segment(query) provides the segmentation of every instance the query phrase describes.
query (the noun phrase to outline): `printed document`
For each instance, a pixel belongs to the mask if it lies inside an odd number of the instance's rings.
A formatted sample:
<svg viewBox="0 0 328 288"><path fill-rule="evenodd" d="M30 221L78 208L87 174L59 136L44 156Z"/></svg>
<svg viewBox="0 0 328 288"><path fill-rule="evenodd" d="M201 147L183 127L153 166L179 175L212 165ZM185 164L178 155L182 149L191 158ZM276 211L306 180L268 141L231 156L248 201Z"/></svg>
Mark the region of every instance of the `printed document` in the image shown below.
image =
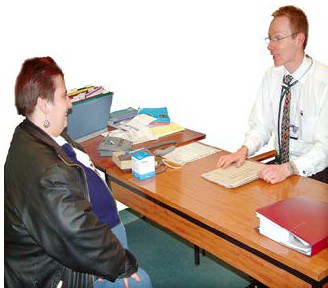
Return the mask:
<svg viewBox="0 0 328 288"><path fill-rule="evenodd" d="M258 173L264 168L264 164L258 162L254 162L246 160L239 168L234 164L232 164L226 168L219 168L210 172L203 174L202 177L210 181L218 184L228 188L235 188L253 181L259 178Z"/></svg>
<svg viewBox="0 0 328 288"><path fill-rule="evenodd" d="M117 137L129 140L133 142L133 144L137 144L158 139L158 137L152 133L148 125L156 118L143 114L141 114L136 116L132 119L128 121L122 122L115 126L116 129L108 132L111 137Z"/></svg>
<svg viewBox="0 0 328 288"><path fill-rule="evenodd" d="M189 162L197 160L215 153L220 151L220 150L214 147L209 146L198 142L193 142L195 143L188 144L177 148L173 151L169 153L162 157L170 161L178 164L183 165Z"/></svg>

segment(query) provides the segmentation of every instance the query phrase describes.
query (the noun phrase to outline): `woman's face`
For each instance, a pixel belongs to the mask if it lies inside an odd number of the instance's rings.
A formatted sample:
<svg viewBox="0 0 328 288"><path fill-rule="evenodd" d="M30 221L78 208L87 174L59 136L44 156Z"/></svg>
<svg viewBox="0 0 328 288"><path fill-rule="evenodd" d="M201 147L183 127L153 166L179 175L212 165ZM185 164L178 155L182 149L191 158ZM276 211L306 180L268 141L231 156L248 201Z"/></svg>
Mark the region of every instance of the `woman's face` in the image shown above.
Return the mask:
<svg viewBox="0 0 328 288"><path fill-rule="evenodd" d="M50 127L46 129L50 135L55 137L61 134L63 130L67 127L68 116L68 112L72 105L67 95L67 92L64 80L60 75L54 77L55 89L54 98L53 102L47 102L48 109L47 118L50 123Z"/></svg>

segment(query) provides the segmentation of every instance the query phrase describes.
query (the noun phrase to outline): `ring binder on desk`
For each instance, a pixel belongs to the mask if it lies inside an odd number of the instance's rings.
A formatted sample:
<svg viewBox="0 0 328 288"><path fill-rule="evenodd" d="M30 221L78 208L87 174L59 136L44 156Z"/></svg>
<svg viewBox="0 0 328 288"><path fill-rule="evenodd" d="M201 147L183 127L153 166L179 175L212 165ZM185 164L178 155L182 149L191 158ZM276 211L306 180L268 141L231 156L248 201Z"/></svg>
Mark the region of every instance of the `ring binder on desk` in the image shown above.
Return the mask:
<svg viewBox="0 0 328 288"><path fill-rule="evenodd" d="M310 256L328 247L328 203L319 201L305 196L298 196L300 197L289 198L272 204L262 208L257 209L256 214L260 221L259 232L269 238L306 255Z"/></svg>

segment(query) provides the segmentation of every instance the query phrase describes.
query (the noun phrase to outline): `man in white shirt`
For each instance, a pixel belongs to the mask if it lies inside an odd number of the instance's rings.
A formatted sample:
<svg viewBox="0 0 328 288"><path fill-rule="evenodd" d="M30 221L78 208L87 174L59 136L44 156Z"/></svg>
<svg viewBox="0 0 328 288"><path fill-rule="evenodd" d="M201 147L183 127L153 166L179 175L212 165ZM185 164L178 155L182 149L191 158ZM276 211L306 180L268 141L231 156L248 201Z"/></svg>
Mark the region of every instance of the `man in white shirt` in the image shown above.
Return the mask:
<svg viewBox="0 0 328 288"><path fill-rule="evenodd" d="M220 158L216 166L224 168L235 162L239 167L247 157L252 155L269 142L270 138L274 134L274 145L277 152L276 164L266 166L259 174L260 178L272 184L281 182L293 174L309 177L328 183L328 67L321 64L305 54L305 49L308 37L308 23L307 18L303 11L293 6L286 6L280 8L272 14L273 19L268 30L267 47L273 57L274 65L265 74L255 103L252 110L249 120L250 129L246 135L243 146L235 152ZM289 150L287 160L283 157L282 138L282 122L284 102L287 94L282 95L282 86L287 87L282 81L285 75L292 75L291 87L287 90L291 92L289 126Z"/></svg>

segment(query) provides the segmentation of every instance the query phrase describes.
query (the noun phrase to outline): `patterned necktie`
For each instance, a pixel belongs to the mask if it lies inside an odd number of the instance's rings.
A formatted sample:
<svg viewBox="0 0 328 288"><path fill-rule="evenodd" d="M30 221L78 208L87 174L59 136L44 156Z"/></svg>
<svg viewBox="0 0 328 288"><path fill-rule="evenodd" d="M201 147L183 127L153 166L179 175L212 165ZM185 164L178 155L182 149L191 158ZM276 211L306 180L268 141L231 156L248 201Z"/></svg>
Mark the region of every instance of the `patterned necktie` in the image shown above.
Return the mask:
<svg viewBox="0 0 328 288"><path fill-rule="evenodd" d="M283 109L283 113L281 127L281 153L280 164L285 163L289 161L289 150L290 128L290 110L291 94L290 87L297 83L295 83L295 82L291 84L291 82L293 78L291 75L285 75L283 79L283 84L282 94L282 98L285 94L286 95Z"/></svg>

